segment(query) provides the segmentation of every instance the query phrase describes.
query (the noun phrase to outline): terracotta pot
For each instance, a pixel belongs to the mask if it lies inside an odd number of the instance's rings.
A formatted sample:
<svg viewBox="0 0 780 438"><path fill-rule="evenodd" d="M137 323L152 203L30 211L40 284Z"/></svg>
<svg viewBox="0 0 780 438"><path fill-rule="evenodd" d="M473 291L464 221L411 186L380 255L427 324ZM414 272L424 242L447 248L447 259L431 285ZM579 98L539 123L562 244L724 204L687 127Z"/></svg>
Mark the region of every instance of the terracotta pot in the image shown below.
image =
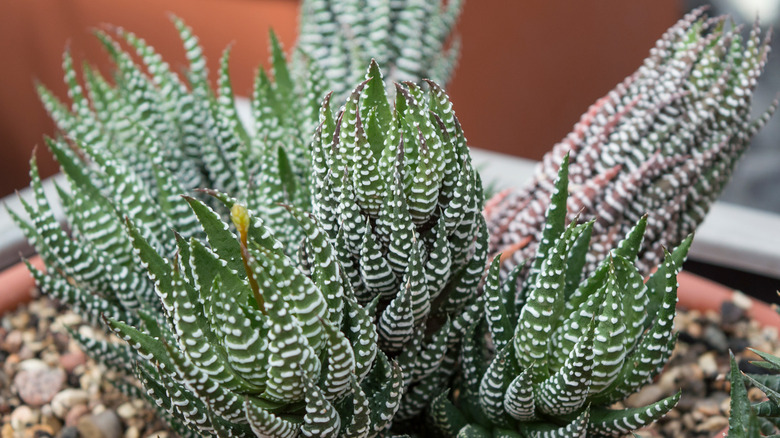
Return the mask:
<svg viewBox="0 0 780 438"><path fill-rule="evenodd" d="M780 317L771 305L755 299L715 282L683 270L678 276L679 289L678 296L678 306L694 310L720 312L722 304L727 301L737 300L743 302L747 305L747 317L756 321L763 326L776 327L780 331Z"/></svg>
<svg viewBox="0 0 780 438"><path fill-rule="evenodd" d="M28 302L34 297L35 286L34 281L23 261L15 265L0 272L0 315L13 310L21 304ZM44 269L44 264L39 256L34 256L28 260L34 266L39 269Z"/></svg>

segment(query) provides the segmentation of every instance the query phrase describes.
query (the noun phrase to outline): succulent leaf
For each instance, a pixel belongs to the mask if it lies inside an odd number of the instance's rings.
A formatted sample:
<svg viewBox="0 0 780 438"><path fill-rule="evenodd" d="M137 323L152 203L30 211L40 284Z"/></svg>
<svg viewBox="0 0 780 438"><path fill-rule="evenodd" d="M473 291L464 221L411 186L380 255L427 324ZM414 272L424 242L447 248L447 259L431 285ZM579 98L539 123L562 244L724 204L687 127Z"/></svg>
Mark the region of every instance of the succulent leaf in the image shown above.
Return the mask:
<svg viewBox="0 0 780 438"><path fill-rule="evenodd" d="M535 410L536 408L534 394L534 389L532 377L534 373L532 365L516 375L508 387L504 396L504 408L509 415L515 419L521 421L526 421L535 419L537 415Z"/></svg>
<svg viewBox="0 0 780 438"><path fill-rule="evenodd" d="M488 367L480 381L478 392L483 411L493 423L503 427L512 425L508 420L504 406L504 397L507 392L507 388L513 383L509 379L514 375L518 373L518 368L512 357L512 347L508 345L500 350Z"/></svg>
<svg viewBox="0 0 780 438"><path fill-rule="evenodd" d="M598 409L592 409L589 421L589 431L607 436L619 437L624 435L629 432L643 427L657 420L662 417L678 403L681 393L676 394L645 407L624 409L620 410Z"/></svg>
<svg viewBox="0 0 780 438"><path fill-rule="evenodd" d="M309 381L306 384L306 413L303 424L300 430L302 435L308 437L317 437L334 438L338 436L341 423L340 417L332 404L328 401L323 393L313 382Z"/></svg>
<svg viewBox="0 0 780 438"><path fill-rule="evenodd" d="M564 426L557 427L546 424L537 424L528 426L527 429L529 435L534 438L584 438L588 436L588 423L590 416L590 410L586 409L572 422Z"/></svg>
<svg viewBox="0 0 780 438"><path fill-rule="evenodd" d="M435 427L447 436L455 436L458 432L468 425L468 422L461 411L456 408L449 399L449 391L445 391L435 397L430 406L431 412L430 417Z"/></svg>
<svg viewBox="0 0 780 438"><path fill-rule="evenodd" d="M293 438L299 435L300 429L300 425L278 416L270 412L258 404L250 398L246 398L244 402L244 410L246 414L246 419L252 430L256 436L262 437Z"/></svg>
<svg viewBox="0 0 780 438"><path fill-rule="evenodd" d="M593 374L596 368L593 363L596 358L594 349L596 342L596 324L591 323L591 327L585 332L569 355L561 368L545 380L539 384L535 393L535 405L539 410L548 415L567 415L580 409L586 404L593 385Z"/></svg>

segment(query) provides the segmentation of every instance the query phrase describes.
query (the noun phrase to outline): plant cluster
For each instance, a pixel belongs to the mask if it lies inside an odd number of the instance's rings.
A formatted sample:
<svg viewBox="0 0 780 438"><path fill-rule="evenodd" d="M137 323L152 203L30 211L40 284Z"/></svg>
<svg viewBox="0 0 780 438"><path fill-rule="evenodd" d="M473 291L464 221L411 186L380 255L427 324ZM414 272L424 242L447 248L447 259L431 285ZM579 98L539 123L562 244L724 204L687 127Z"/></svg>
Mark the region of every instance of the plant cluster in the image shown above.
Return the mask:
<svg viewBox="0 0 780 438"><path fill-rule="evenodd" d="M129 376L116 384L131 395L148 398L182 436L367 437L430 433L447 436L559 437L618 436L656 420L675 405L678 395L638 409L614 410L609 406L642 387L662 369L673 348L677 272L690 244L690 233L761 121L749 122L745 108L768 47L753 32L745 57L736 31L723 31L723 19L705 20L690 14L668 32L641 70L591 110L572 136L545 159L541 177L516 205L495 207L485 221L481 178L472 166L464 134L448 96L433 78L447 80L457 53L457 43L443 53L462 2L305 0L303 8L301 40L290 62L272 36L272 77L260 68L252 98L252 123L239 120L228 71L229 48L221 59L217 90L211 90L202 53L190 29L175 18L190 64L185 79L172 72L150 45L124 29L97 33L118 68L113 83L85 65L83 90L68 52L63 61L71 108L40 86L42 100L62 132L46 142L67 175L69 187L57 187L69 226L57 223L32 159L31 171L34 199L12 215L47 263L46 272L30 268L41 290L70 305L90 322L118 335L125 343L100 341L73 334L91 356ZM511 254L532 262L507 266L502 279L502 256L489 257L520 229L501 225L511 208L535 243ZM697 168L706 172L698 184L686 184ZM663 234L657 223L662 219L676 223ZM659 248L680 244L670 255ZM650 264L658 270L644 281Z"/></svg>

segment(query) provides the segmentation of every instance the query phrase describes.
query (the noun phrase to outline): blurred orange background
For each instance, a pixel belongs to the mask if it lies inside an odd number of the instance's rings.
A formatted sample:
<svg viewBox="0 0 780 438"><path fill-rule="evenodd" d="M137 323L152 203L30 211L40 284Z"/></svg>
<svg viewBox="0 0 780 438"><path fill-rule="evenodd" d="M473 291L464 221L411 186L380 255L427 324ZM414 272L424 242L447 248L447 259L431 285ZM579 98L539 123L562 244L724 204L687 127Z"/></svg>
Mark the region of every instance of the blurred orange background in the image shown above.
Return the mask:
<svg viewBox="0 0 780 438"><path fill-rule="evenodd" d="M467 0L457 29L462 38L462 56L449 90L470 145L533 159L537 159L566 134L590 104L637 68L655 41L682 14L678 0L604 0L584 2L565 1ZM61 98L67 97L62 79L61 54L68 45L78 65L86 59L107 74L112 70L107 57L90 31L106 23L130 29L155 47L175 70L184 66L184 54L176 32L168 17L171 12L185 20L199 37L213 72L223 49L233 42L231 70L237 95L249 96L256 66L267 65L268 29L272 26L287 49L295 43L299 0L29 0L0 2L0 59L5 60L0 81L0 138L3 164L0 174L0 197L28 185L28 162L34 146L43 144L43 135L54 135L54 126L40 104L34 90L34 79L42 82ZM57 172L57 166L46 151L38 150L39 164L44 177Z"/></svg>

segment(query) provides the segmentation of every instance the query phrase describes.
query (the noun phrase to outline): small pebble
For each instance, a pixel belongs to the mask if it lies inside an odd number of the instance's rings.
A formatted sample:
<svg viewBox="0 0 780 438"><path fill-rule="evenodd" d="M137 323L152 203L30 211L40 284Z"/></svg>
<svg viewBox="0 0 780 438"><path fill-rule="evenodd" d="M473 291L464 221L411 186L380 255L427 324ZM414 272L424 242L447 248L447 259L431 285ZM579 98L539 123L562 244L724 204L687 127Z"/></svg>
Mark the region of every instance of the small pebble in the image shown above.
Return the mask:
<svg viewBox="0 0 780 438"><path fill-rule="evenodd" d="M58 351L62 352L67 351L71 341L71 338L69 334L61 332L56 332L52 330L52 340L55 347Z"/></svg>
<svg viewBox="0 0 780 438"><path fill-rule="evenodd" d="M719 328L713 325L708 325L705 329L703 335L703 341L710 346L719 352L724 353L728 351L728 341L726 336L723 331Z"/></svg>
<svg viewBox="0 0 780 438"><path fill-rule="evenodd" d="M49 425L39 424L27 429L25 432L25 438L54 438L55 432Z"/></svg>
<svg viewBox="0 0 780 438"><path fill-rule="evenodd" d="M716 360L716 354L713 350L699 357L698 364L704 376L709 377L715 377L718 373L718 366Z"/></svg>
<svg viewBox="0 0 780 438"><path fill-rule="evenodd" d="M67 388L56 394L51 401L51 407L54 414L59 418L64 419L71 408L80 404L86 404L89 399L87 392L79 389Z"/></svg>
<svg viewBox="0 0 780 438"><path fill-rule="evenodd" d="M681 367L672 367L661 374L659 379L658 384L662 389L664 393L669 394L676 392L680 386L678 382L681 374Z"/></svg>
<svg viewBox="0 0 780 438"><path fill-rule="evenodd" d="M10 423L14 430L22 430L35 424L39 421L40 415L39 411L28 406L23 405L16 408L11 414Z"/></svg>
<svg viewBox="0 0 780 438"><path fill-rule="evenodd" d="M74 406L69 410L65 416L65 424L68 426L75 426L78 424L78 420L83 416L91 412L86 404L79 404Z"/></svg>
<svg viewBox="0 0 780 438"><path fill-rule="evenodd" d="M21 364L21 359L18 354L13 353L7 356L3 364L3 372L7 375L14 375L17 370L20 362Z"/></svg>
<svg viewBox="0 0 780 438"><path fill-rule="evenodd" d="M695 430L696 424L696 422L691 413L687 413L683 415L682 419L682 423L685 427L686 428L690 430Z"/></svg>
<svg viewBox="0 0 780 438"><path fill-rule="evenodd" d="M734 303L730 301L724 301L721 307L721 313L722 323L727 324L733 324L739 321L745 314L745 309L738 306Z"/></svg>
<svg viewBox="0 0 780 438"><path fill-rule="evenodd" d="M720 414L720 407L716 400L704 399L706 400L699 400L696 406L696 411L699 412L706 417L712 417Z"/></svg>
<svg viewBox="0 0 780 438"><path fill-rule="evenodd" d="M70 426L63 428L60 433L59 438L80 438L80 435L78 429L74 426Z"/></svg>
<svg viewBox="0 0 780 438"><path fill-rule="evenodd" d="M125 432L124 434L124 438L140 438L140 432L138 428L134 426L130 426Z"/></svg>
<svg viewBox="0 0 780 438"><path fill-rule="evenodd" d="M0 346L0 349L4 350L9 353L18 353L22 345L23 340L22 336L22 332L19 330L13 330L8 333Z"/></svg>
<svg viewBox="0 0 780 438"><path fill-rule="evenodd" d="M658 385L647 385L638 392L630 396L625 402L628 407L636 407L645 406L654 403L663 398L664 394L664 390Z"/></svg>
<svg viewBox="0 0 780 438"><path fill-rule="evenodd" d="M678 437L682 436L682 427L683 425L681 421L675 421L668 424L664 426L664 431L666 432L666 436Z"/></svg>
<svg viewBox="0 0 780 438"><path fill-rule="evenodd" d="M78 422L77 428L82 438L122 438L122 425L119 417L113 410L106 410L99 414L92 414L81 417Z"/></svg>
<svg viewBox="0 0 780 438"><path fill-rule="evenodd" d="M692 322L685 328L685 332L691 337L695 339L698 339L702 337L703 333L703 329L701 324L697 322Z"/></svg>
<svg viewBox="0 0 780 438"><path fill-rule="evenodd" d="M10 318L11 326L16 329L20 330L25 329L30 321L31 317L31 312L18 312Z"/></svg>
<svg viewBox="0 0 780 438"><path fill-rule="evenodd" d="M712 325L716 325L716 326L720 324L720 316L719 312L709 309L704 312L704 317L708 323Z"/></svg>
<svg viewBox="0 0 780 438"><path fill-rule="evenodd" d="M22 347L20 351L20 356L28 356L31 358L38 354L45 348L46 344L40 341L31 341L33 342L26 341Z"/></svg>
<svg viewBox="0 0 780 438"><path fill-rule="evenodd" d="M702 397L706 397L708 389L707 384L703 379L697 379L685 381L685 386L683 387L683 391L696 396Z"/></svg>
<svg viewBox="0 0 780 438"><path fill-rule="evenodd" d="M694 362L692 363L688 363L680 367L682 371L681 375L683 380L687 382L701 380L704 378L704 373L701 367L698 363Z"/></svg>
<svg viewBox="0 0 780 438"><path fill-rule="evenodd" d="M729 424L728 418L723 416L714 416L706 419L695 428L696 431L704 431L713 432L721 430Z"/></svg>
<svg viewBox="0 0 780 438"><path fill-rule="evenodd" d="M70 352L63 354L59 357L59 362L63 369L67 372L71 372L79 365L83 365L86 361L86 356L81 350L76 352Z"/></svg>
<svg viewBox="0 0 780 438"><path fill-rule="evenodd" d="M130 402L121 404L116 410L117 414L123 419L127 420L135 416L137 412L135 408Z"/></svg>
<svg viewBox="0 0 780 438"><path fill-rule="evenodd" d="M750 401L754 403L766 400L767 398L763 391L755 387L750 387L747 394Z"/></svg>
<svg viewBox="0 0 780 438"><path fill-rule="evenodd" d="M32 406L40 406L49 402L62 388L66 378L66 374L62 369L49 367L44 364L44 368L30 368L27 364L32 361L43 363L44 362L32 359L19 364L21 369L14 377L14 386L20 398L26 403Z"/></svg>
<svg viewBox="0 0 780 438"><path fill-rule="evenodd" d="M752 306L752 301L750 297L739 291L735 291L732 297L732 301L734 305L744 310L749 310Z"/></svg>
<svg viewBox="0 0 780 438"><path fill-rule="evenodd" d="M19 363L18 371L39 371L48 369L49 367L45 362L39 359L26 359Z"/></svg>

